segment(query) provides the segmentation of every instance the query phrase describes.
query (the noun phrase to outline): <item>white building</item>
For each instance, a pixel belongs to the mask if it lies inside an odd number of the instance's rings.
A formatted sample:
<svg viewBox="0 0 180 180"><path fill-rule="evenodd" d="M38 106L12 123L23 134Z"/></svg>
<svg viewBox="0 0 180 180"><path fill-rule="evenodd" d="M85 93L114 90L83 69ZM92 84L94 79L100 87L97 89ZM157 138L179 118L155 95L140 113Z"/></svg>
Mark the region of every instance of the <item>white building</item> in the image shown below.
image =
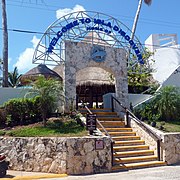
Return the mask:
<svg viewBox="0 0 180 180"><path fill-rule="evenodd" d="M153 67L155 70L155 72L153 74L154 79L158 81L160 84L173 85L179 85L180 87L180 81L177 81L177 79L180 79L180 73L173 74L179 68L180 62L180 45L178 45L177 35L175 34L153 34L149 36L145 42L145 46L152 52L154 53L153 58L155 61ZM171 78L171 80L166 81L170 76Z"/></svg>

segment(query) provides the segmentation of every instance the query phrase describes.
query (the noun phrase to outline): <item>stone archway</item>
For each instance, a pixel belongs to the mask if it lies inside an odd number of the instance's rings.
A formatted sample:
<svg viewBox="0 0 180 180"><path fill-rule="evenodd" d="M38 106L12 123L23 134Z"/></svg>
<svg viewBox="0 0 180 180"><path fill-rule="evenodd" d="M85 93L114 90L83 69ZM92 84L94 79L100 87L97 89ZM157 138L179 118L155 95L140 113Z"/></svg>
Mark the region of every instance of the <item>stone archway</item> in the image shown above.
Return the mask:
<svg viewBox="0 0 180 180"><path fill-rule="evenodd" d="M69 98L66 101L66 110L68 110L72 105L72 103L75 108L76 98L76 72L80 70L81 69L88 67L100 67L114 74L116 80L115 84L116 92L116 96L119 100L121 102L126 106L128 105L128 97L127 99L128 91L127 74L127 70L126 53L124 49L120 48L119 49L110 47L108 46L101 46L104 50L106 52L106 56L104 61L102 62L97 62L92 59L91 54L93 46L92 44L88 43L80 42L82 43L76 42L65 41L65 53L66 57L65 64L65 96Z"/></svg>

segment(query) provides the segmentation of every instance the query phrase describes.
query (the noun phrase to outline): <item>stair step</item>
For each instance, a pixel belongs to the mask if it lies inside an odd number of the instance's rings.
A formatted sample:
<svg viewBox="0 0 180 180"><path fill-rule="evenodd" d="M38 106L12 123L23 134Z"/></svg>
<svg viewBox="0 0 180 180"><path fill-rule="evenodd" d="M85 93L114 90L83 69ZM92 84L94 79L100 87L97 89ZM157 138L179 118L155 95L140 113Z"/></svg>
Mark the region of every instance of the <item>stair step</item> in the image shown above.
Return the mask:
<svg viewBox="0 0 180 180"><path fill-rule="evenodd" d="M113 111L109 108L96 108L98 109L93 108L89 108L90 111L94 113L95 112L111 112ZM82 108L78 109L81 113L83 112L87 112L86 108Z"/></svg>
<svg viewBox="0 0 180 180"><path fill-rule="evenodd" d="M104 112L99 111L95 112L96 115L109 116L110 115L117 116L117 113L115 112Z"/></svg>
<svg viewBox="0 0 180 180"><path fill-rule="evenodd" d="M112 139L116 141L121 141L134 140L140 140L140 137L138 136L115 136L113 137L112 135Z"/></svg>
<svg viewBox="0 0 180 180"><path fill-rule="evenodd" d="M133 163L137 162L135 163L139 162L152 161L156 161L158 157L153 155L154 156L147 156L133 157L118 158L117 158L114 160L116 164L117 163Z"/></svg>
<svg viewBox="0 0 180 180"><path fill-rule="evenodd" d="M135 136L137 134L134 132L110 132L108 133L112 136Z"/></svg>
<svg viewBox="0 0 180 180"><path fill-rule="evenodd" d="M121 118L117 117L109 117L103 116L105 117L98 117L98 120L101 121L125 121Z"/></svg>
<svg viewBox="0 0 180 180"><path fill-rule="evenodd" d="M112 131L117 132L131 132L132 130L132 128L107 128L105 129L109 132L114 132ZM99 128L99 130L102 130L102 128Z"/></svg>
<svg viewBox="0 0 180 180"><path fill-rule="evenodd" d="M120 146L118 145L123 146L125 146L130 145L128 146L135 145L141 145L145 144L145 141L143 140L130 140L128 141L115 141L114 147L115 146Z"/></svg>
<svg viewBox="0 0 180 180"><path fill-rule="evenodd" d="M166 162L160 161L151 161L149 162L134 163L128 164L121 164L113 166L112 169L114 171L125 169L129 169L142 168L149 167L162 166L166 165Z"/></svg>
<svg viewBox="0 0 180 180"><path fill-rule="evenodd" d="M136 145L134 146L119 146L113 147L113 150L118 151L126 151L141 150L145 150L149 149L149 146L147 145Z"/></svg>
<svg viewBox="0 0 180 180"><path fill-rule="evenodd" d="M124 127L125 126L125 122L123 121L100 121L100 122L103 126L108 128L113 127Z"/></svg>
<svg viewBox="0 0 180 180"><path fill-rule="evenodd" d="M139 150L137 151L130 151L120 152L116 152L114 153L114 157L128 157L139 156L154 155L154 151L152 150Z"/></svg>

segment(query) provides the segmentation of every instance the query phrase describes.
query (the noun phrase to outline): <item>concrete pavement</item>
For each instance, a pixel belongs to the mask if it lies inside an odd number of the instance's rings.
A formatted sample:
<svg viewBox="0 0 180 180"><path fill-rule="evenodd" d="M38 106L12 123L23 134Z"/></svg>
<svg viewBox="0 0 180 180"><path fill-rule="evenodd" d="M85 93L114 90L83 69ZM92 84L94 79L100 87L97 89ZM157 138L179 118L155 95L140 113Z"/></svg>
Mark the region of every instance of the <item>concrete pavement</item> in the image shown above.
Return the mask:
<svg viewBox="0 0 180 180"><path fill-rule="evenodd" d="M177 166L166 166L150 168L138 169L134 170L124 171L113 173L96 174L92 175L80 176L70 176L61 178L57 178L49 179L47 180L180 180L180 165L175 165Z"/></svg>
<svg viewBox="0 0 180 180"><path fill-rule="evenodd" d="M28 180L32 179L47 180L180 180L180 163L179 165L167 166L158 167L150 168L140 169L111 173L107 173L88 175L71 176L63 175L52 174L42 173L32 173L12 171L8 171L8 175L7 178L3 178L0 180L6 180L10 179L19 180L24 180L24 179Z"/></svg>

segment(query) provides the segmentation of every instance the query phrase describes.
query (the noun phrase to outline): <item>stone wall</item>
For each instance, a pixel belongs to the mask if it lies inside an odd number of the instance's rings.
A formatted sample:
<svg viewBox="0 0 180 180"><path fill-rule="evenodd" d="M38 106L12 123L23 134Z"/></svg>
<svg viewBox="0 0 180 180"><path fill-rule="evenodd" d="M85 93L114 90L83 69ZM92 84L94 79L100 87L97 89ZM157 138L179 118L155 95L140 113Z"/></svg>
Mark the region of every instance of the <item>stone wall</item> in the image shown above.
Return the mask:
<svg viewBox="0 0 180 180"><path fill-rule="evenodd" d="M22 138L4 137L0 137L0 153L4 153L7 157L10 162L10 169L13 170L25 171L38 172L63 173L72 174L85 174L103 172L107 172L111 171L111 143L108 137L97 137L67 138L54 137L50 138L40 137ZM104 141L104 150L95 150L95 142L98 138Z"/></svg>
<svg viewBox="0 0 180 180"><path fill-rule="evenodd" d="M180 163L180 133L164 133L162 137L163 144L162 148L163 154L163 159L169 164L173 164Z"/></svg>
<svg viewBox="0 0 180 180"><path fill-rule="evenodd" d="M127 72L127 68L126 53L124 49L119 48L114 48L107 46L102 46L102 47L106 52L107 54L104 62L95 62L91 57L91 53L93 45L90 43L82 43L65 41L65 59L66 57L65 64L65 96L69 98L66 99L66 112L71 106L75 106L76 98L76 74L78 71L88 67L98 67L103 69L108 72L113 74L115 78L116 96L119 101L123 103L124 106L128 106L128 89Z"/></svg>
<svg viewBox="0 0 180 180"><path fill-rule="evenodd" d="M165 161L168 164L173 164L180 163L180 133L164 133L154 128L149 125L145 124L149 129L150 129L157 135L161 138L161 144L160 142L161 150L161 160ZM132 119L131 118L130 125L133 129L133 131L137 133L141 138L141 139L145 140L146 144L150 146L150 149L155 150L155 154L157 154L157 144L156 140L153 135L145 130L142 126Z"/></svg>
<svg viewBox="0 0 180 180"><path fill-rule="evenodd" d="M156 139L152 136L148 134L150 133L146 133L148 132L142 127L144 126L142 126L132 119L131 118L130 125L132 128L134 132L136 132L137 135L141 137L142 140L145 140L146 144L149 145L149 146L152 151L153 149L156 155L157 153L157 146Z"/></svg>

